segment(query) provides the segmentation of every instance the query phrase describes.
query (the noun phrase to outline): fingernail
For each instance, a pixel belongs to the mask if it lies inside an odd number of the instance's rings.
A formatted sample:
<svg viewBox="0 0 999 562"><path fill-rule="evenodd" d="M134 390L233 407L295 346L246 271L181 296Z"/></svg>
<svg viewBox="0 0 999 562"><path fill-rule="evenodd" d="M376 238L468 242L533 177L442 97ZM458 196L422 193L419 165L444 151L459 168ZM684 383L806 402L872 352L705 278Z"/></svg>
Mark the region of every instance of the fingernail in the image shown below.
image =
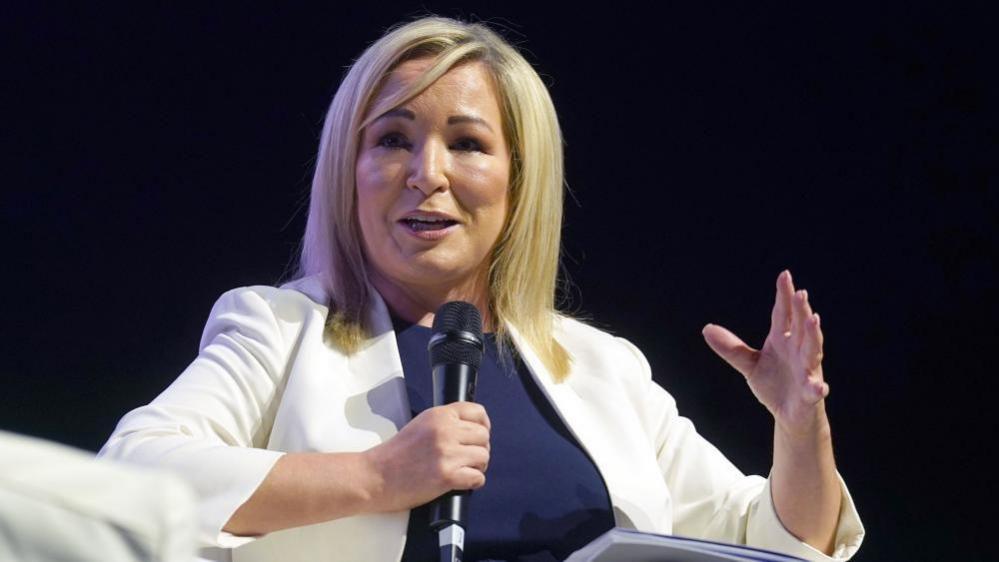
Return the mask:
<svg viewBox="0 0 999 562"><path fill-rule="evenodd" d="M816 313L814 314L815 318L815 322L816 326L820 326L820 317L818 313Z"/></svg>

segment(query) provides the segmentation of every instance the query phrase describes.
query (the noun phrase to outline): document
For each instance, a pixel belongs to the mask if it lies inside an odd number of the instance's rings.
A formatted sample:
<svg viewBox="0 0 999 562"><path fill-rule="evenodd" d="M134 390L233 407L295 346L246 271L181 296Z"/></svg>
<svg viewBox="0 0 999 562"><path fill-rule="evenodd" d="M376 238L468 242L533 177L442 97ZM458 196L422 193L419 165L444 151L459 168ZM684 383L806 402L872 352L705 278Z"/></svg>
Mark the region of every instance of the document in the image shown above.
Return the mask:
<svg viewBox="0 0 999 562"><path fill-rule="evenodd" d="M775 552L739 545L727 544L675 536L650 534L627 529L613 528L567 558L565 562L711 562L734 561L775 562L798 562L804 559Z"/></svg>

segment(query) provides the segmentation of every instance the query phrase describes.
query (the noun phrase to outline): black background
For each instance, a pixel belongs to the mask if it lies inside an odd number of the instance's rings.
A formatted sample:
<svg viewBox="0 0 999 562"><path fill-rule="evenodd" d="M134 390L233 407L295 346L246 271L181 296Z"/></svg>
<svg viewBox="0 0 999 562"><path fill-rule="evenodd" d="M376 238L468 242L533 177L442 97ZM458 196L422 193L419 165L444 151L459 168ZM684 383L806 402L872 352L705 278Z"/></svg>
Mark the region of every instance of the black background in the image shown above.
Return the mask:
<svg viewBox="0 0 999 562"><path fill-rule="evenodd" d="M442 15L486 19L524 49L552 91L565 133L569 197L565 233L568 308L637 343L686 416L744 471L767 474L773 424L740 378L706 347L699 332L706 322L721 323L758 346L767 330L776 274L789 267L823 318L830 411L838 461L868 530L868 538L856 560L980 559L993 533L993 396L995 249L997 122L995 21L974 8L853 7L796 8L756 5L664 6L652 11L614 4L596 11L496 4L384 4L303 8L233 6L4 9L4 47L3 332L0 427L97 450L126 411L149 401L192 361L210 305L227 288L280 282L292 263L304 224L308 187L324 111L347 65L389 25L430 10Z"/></svg>

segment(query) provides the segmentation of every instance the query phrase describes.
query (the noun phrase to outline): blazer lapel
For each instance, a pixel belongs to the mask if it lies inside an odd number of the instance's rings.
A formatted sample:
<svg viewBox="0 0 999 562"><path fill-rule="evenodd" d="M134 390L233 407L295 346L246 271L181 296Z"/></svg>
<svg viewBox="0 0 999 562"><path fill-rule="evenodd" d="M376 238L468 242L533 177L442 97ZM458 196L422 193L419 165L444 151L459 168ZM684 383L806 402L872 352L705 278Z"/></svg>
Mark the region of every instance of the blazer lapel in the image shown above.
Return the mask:
<svg viewBox="0 0 999 562"><path fill-rule="evenodd" d="M377 430L383 442L395 435L412 418L398 346L387 307L377 291L371 289L369 327L374 335L359 350L348 358L349 379L351 387L350 395L364 398L355 407L368 411L375 417L390 421L392 426L379 425Z"/></svg>

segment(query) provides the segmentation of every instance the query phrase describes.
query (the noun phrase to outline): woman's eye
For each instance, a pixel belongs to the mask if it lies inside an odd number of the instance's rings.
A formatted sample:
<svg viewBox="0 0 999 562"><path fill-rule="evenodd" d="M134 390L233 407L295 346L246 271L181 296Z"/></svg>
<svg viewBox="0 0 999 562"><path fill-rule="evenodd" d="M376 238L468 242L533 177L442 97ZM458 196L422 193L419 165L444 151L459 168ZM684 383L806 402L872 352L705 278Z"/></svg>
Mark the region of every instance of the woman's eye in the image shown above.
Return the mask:
<svg viewBox="0 0 999 562"><path fill-rule="evenodd" d="M399 148L406 148L408 144L404 136L398 133L389 133L379 138L376 145L392 149Z"/></svg>
<svg viewBox="0 0 999 562"><path fill-rule="evenodd" d="M454 143L453 148L460 151L483 151L482 145L474 139L470 138L463 138Z"/></svg>

